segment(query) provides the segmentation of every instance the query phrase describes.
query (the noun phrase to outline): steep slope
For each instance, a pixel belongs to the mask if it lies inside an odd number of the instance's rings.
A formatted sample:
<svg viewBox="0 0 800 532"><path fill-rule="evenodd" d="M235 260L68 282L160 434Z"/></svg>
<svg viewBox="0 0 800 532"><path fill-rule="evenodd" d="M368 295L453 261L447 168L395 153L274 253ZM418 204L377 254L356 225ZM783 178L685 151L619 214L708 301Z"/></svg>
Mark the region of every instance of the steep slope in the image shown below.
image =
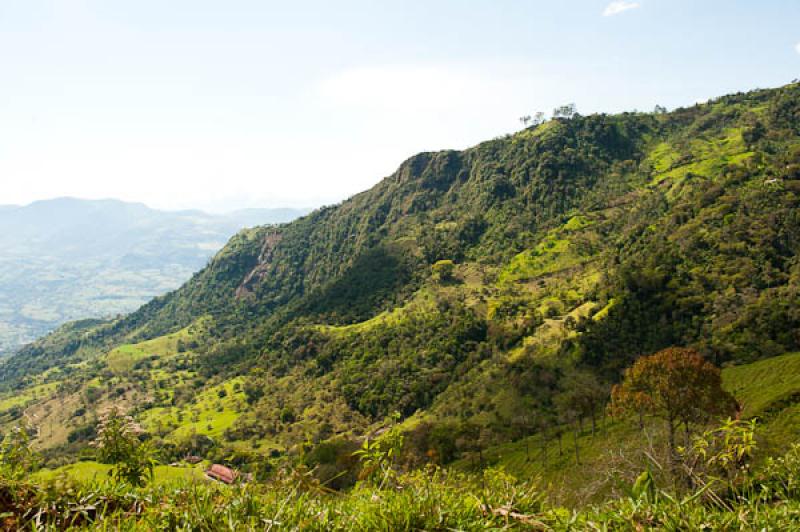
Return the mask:
<svg viewBox="0 0 800 532"><path fill-rule="evenodd" d="M155 295L174 289L205 265L209 258L236 232L249 225L286 222L305 212L284 209L243 211L229 215L214 216L197 211L171 212L156 211L143 205L110 200L96 201L63 198L33 203L27 206L0 208L0 247L4 250L0 262L0 355L10 352L67 321L80 318L110 316L135 310Z"/></svg>
<svg viewBox="0 0 800 532"><path fill-rule="evenodd" d="M800 348L799 302L800 85L739 94L665 114L630 113L558 119L463 151L418 154L370 190L284 226L243 230L183 287L118 320L71 325L33 345L0 367L7 396L28 397L2 410L6 422L24 416L54 430L40 432L40 445L71 453L90 437L96 410L112 404L127 408L170 450L196 448L203 434L211 435L217 449L279 453L300 443L349 440L377 428L385 415L399 411L421 456L437 448L436 461L450 461L476 444L493 445L558 425L560 416L554 397L577 381L607 386L638 356L672 344L693 345L719 363L752 361Z"/></svg>
<svg viewBox="0 0 800 532"><path fill-rule="evenodd" d="M537 478L550 487L552 500L575 507L622 495L648 465L652 466L653 442L665 437L662 423L657 420L648 421L642 431L635 419L616 420L602 415L594 432L588 422L577 435L570 429L562 433L552 430L492 447L484 453L485 463L513 472L519 478ZM724 387L739 399L743 407L741 415L746 420L755 418L757 422L757 461L779 454L796 442L800 426L800 353L790 353L752 363L728 367L722 370ZM469 460L462 460L456 466L467 469L471 466ZM575 447L577 441L580 463L576 462Z"/></svg>

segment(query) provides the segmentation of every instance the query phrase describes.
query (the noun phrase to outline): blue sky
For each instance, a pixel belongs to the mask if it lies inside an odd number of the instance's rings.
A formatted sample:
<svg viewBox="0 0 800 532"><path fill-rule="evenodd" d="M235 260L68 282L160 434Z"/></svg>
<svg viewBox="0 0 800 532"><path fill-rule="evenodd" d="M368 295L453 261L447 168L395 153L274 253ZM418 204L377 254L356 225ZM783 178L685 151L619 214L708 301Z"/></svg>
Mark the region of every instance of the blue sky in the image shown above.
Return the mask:
<svg viewBox="0 0 800 532"><path fill-rule="evenodd" d="M114 197L169 209L195 207L218 210L257 206L313 206L336 202L368 187L390 173L407 157L419 151L466 147L519 128L519 116L574 101L583 114L687 105L729 92L782 85L800 76L800 2L796 0L640 0L636 1L582 0L496 0L300 1L0 0L0 203L24 203L53 196Z"/></svg>

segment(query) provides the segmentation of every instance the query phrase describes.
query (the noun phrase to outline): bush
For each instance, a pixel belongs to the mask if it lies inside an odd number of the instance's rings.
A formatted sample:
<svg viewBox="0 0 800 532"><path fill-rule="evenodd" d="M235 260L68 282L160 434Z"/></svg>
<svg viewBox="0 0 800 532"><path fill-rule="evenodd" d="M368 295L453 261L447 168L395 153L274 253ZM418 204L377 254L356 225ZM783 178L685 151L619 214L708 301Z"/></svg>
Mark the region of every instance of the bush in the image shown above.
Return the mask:
<svg viewBox="0 0 800 532"><path fill-rule="evenodd" d="M454 261L445 259L435 262L431 267L433 278L440 282L447 282L452 280L455 267Z"/></svg>
<svg viewBox="0 0 800 532"><path fill-rule="evenodd" d="M117 410L113 409L102 418L98 428L98 436L94 443L98 450L98 457L102 462L114 464L114 469L110 472L117 482L127 482L134 486L142 486L149 480L153 480L153 471L156 464L155 453L150 442L142 442L139 438L140 430L130 417L119 414Z"/></svg>

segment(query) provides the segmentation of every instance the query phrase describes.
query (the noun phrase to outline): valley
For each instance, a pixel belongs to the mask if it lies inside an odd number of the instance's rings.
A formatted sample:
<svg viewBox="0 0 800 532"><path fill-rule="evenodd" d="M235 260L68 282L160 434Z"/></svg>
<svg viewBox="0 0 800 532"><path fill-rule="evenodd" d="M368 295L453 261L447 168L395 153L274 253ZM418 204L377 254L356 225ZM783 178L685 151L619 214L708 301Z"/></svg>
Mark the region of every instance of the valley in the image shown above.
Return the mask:
<svg viewBox="0 0 800 532"><path fill-rule="evenodd" d="M727 488L735 492L753 470L791 461L800 429L800 304L800 84L736 94L668 112L561 116L466 150L417 154L370 190L286 224L242 229L189 281L127 315L67 324L0 363L0 428L24 424L31 429L30 448L43 457L40 478L95 479L112 470L94 446L109 411L128 416L158 459L153 490L163 489L174 480L198 484L203 467L222 463L253 476L257 495L267 508L293 486L305 495L285 495L296 507L343 507L338 517L390 512L382 500L402 505L410 518L435 515L402 498L404 488L418 494L436 483L437 504L490 521L514 514L521 529L538 519L557 530L570 519L611 523L628 515L617 506L652 504L651 519L668 528L673 500L664 495L629 495L644 481L676 487L678 456L701 464L692 442L744 441L741 462L730 466ZM711 369L733 401L718 412L697 411L667 430L656 408L639 397L638 416L622 408L616 391L640 360L684 345ZM678 528L695 526L704 519L729 519L744 501L732 498L695 505ZM796 519L796 498L790 507L768 505L764 519ZM487 501L476 507L462 489L480 492ZM190 455L204 460L198 467L184 462ZM706 470L696 473L696 482L710 481ZM539 496L520 495L533 484Z"/></svg>
<svg viewBox="0 0 800 532"><path fill-rule="evenodd" d="M175 289L205 264L229 237L244 226L287 222L307 211L286 209L245 210L222 216L209 215L198 211L169 213L149 209L143 205L112 201L91 201L62 198L21 207L11 206L0 209L0 244L4 248L0 260L0 357L10 355L17 349L68 321L91 318L107 318L133 311L155 296Z"/></svg>

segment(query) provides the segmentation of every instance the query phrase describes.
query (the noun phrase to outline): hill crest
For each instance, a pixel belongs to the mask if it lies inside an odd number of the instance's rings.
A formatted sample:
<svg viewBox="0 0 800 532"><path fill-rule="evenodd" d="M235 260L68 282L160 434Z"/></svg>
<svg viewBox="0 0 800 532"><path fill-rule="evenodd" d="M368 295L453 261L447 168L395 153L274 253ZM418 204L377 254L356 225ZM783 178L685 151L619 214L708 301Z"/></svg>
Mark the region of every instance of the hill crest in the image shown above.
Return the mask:
<svg viewBox="0 0 800 532"><path fill-rule="evenodd" d="M796 85L735 95L667 113L578 116L557 120L461 151L417 154L370 190L285 225L242 230L181 288L153 300L132 314L102 323L73 324L29 347L0 367L5 386L32 393L22 412L71 420L60 432L46 435L41 445L66 452L80 445L94 407L123 403L164 446L185 450L188 434L209 435L223 448L259 454L288 452L308 442L352 441L380 428L385 416L398 411L423 456L436 437L453 460L470 430L478 430L488 446L561 425L558 398L579 376L608 387L635 358L670 345L691 345L718 364L744 363L800 349L799 291L800 87ZM61 391L51 396L48 387L56 382Z"/></svg>

